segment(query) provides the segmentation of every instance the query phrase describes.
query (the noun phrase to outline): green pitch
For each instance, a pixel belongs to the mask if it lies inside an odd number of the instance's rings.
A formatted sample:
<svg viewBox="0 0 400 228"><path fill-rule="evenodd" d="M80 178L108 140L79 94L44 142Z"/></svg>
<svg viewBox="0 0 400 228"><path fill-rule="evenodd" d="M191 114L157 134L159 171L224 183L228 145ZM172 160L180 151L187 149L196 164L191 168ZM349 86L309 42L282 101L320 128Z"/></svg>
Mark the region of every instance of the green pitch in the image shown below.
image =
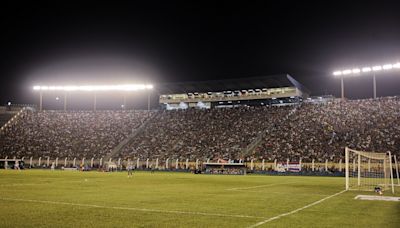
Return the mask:
<svg viewBox="0 0 400 228"><path fill-rule="evenodd" d="M116 173L52 171L37 170L26 171L0 170L0 227L174 227L248 227L258 224L262 227L400 227L400 202L367 201L353 200L357 194L366 194L366 192L345 192L333 195L344 190L344 178L259 176L255 175L241 176L221 176L168 173L135 172L133 178L127 178L126 172ZM399 196L400 188L397 188L397 196ZM392 195L386 192L387 197Z"/></svg>

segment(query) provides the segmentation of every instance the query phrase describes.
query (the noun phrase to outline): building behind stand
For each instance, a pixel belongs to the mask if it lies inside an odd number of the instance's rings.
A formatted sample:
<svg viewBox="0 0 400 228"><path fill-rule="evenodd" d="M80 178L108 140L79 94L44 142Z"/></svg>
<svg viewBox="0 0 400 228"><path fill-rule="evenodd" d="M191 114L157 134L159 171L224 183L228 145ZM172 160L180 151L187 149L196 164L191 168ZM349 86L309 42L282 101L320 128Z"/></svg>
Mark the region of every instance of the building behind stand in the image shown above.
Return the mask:
<svg viewBox="0 0 400 228"><path fill-rule="evenodd" d="M282 75L277 75L224 80L215 80L196 82L173 83L165 84L159 87L159 103L162 109L171 110L179 109L196 108L203 109L228 107L251 106L261 106L265 105L272 106L289 105L298 103L309 97L310 91L288 74Z"/></svg>

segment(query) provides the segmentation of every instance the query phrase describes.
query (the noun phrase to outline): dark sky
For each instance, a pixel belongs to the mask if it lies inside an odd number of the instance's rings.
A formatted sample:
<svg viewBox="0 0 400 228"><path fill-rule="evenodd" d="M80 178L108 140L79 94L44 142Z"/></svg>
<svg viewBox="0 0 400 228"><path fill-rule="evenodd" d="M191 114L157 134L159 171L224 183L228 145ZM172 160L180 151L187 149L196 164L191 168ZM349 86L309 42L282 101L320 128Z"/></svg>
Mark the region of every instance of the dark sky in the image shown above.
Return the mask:
<svg viewBox="0 0 400 228"><path fill-rule="evenodd" d="M145 1L146 4L130 1L89 2L53 1L53 4L36 4L27 5L21 2L12 4L2 3L1 11L0 62L0 102L33 103L32 84L100 83L113 83L150 80L156 84L160 82L189 81L245 77L286 73L291 75L311 90L313 95L328 94L339 96L339 81L331 76L333 70L351 67L400 61L400 6L394 2L377 1L373 3L349 1L342 3L338 1L323 1L319 3L302 1L281 1L274 3L228 1L216 3L193 3L189 1L180 3ZM400 94L400 71L379 75L378 84L378 95ZM371 77L348 80L346 91L351 98L368 97L372 95Z"/></svg>

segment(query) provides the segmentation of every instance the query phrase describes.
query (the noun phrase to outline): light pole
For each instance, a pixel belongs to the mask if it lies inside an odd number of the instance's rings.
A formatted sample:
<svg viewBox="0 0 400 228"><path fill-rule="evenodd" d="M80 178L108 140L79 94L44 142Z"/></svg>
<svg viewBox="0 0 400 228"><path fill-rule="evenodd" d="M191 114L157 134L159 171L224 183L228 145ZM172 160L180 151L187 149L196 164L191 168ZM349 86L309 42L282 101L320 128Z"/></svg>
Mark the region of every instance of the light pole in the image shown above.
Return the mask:
<svg viewBox="0 0 400 228"><path fill-rule="evenodd" d="M150 99L151 93L152 92L148 91L148 100L147 104L148 102L147 106L149 106L147 108L149 113L150 109Z"/></svg>
<svg viewBox="0 0 400 228"><path fill-rule="evenodd" d="M64 92L64 111L67 111L67 92Z"/></svg>
<svg viewBox="0 0 400 228"><path fill-rule="evenodd" d="M95 91L94 96L93 111L96 111L97 109L97 95Z"/></svg>
<svg viewBox="0 0 400 228"><path fill-rule="evenodd" d="M39 106L39 110L42 111L43 105L43 93L44 92L40 91L40 95L39 95L40 97L40 101L39 104L40 102Z"/></svg>
<svg viewBox="0 0 400 228"><path fill-rule="evenodd" d="M127 103L127 97L126 93L124 93L123 100L123 110L126 110L127 109L127 105L126 107Z"/></svg>
<svg viewBox="0 0 400 228"><path fill-rule="evenodd" d="M373 98L376 99L377 98L376 91L376 76L374 72L373 77Z"/></svg>
<svg viewBox="0 0 400 228"><path fill-rule="evenodd" d="M341 99L344 100L344 77L341 77Z"/></svg>

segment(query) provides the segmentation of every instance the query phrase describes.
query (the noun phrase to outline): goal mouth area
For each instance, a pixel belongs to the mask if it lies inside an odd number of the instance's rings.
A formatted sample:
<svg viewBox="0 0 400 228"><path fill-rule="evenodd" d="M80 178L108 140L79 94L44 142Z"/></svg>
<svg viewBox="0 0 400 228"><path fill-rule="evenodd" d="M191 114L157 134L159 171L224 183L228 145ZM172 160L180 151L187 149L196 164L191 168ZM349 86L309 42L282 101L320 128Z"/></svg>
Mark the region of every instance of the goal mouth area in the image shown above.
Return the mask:
<svg viewBox="0 0 400 228"><path fill-rule="evenodd" d="M361 200L376 201L387 201L400 202L400 197L385 196L369 195L358 195L353 199L357 200Z"/></svg>
<svg viewBox="0 0 400 228"><path fill-rule="evenodd" d="M374 187L378 187L383 190L387 190L391 189L393 194L395 191L394 187L393 174L392 157L390 152L386 152L382 153L361 151L356 150L345 147L345 170L346 190L367 191L374 191Z"/></svg>
<svg viewBox="0 0 400 228"><path fill-rule="evenodd" d="M391 189L391 186L379 185L381 186L355 186L348 189L348 191L360 191L373 192L376 190L373 188L377 187L380 187L382 191L387 191Z"/></svg>

